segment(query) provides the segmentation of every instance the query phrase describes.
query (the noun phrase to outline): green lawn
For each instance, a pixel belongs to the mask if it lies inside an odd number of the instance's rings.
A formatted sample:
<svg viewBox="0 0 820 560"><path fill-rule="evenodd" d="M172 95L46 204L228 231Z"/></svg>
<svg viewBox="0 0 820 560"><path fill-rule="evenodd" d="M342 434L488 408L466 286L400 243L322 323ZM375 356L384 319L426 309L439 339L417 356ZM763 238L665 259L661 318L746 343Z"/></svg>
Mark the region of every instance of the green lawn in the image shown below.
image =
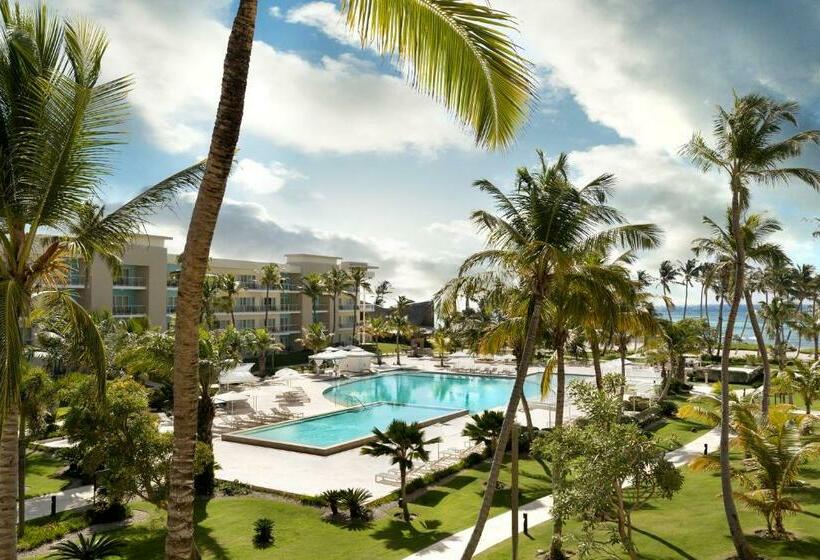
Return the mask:
<svg viewBox="0 0 820 560"><path fill-rule="evenodd" d="M391 355L395 357L396 349L396 344L392 343L378 342L377 345L380 351L384 356ZM399 344L399 348L400 352L404 352L410 348L409 345Z"/></svg>
<svg viewBox="0 0 820 560"><path fill-rule="evenodd" d="M320 509L258 497L220 498L198 504L196 512L197 524L196 538L204 557L223 560L238 559L286 558L290 560L315 559L400 559L473 524L483 493L482 481L486 479L489 463L461 471L445 484L431 489L411 505L411 512L419 516L409 526L391 515L367 524L356 526L338 525L322 520ZM160 558L164 533L164 516L151 506L139 505L135 507L151 513L149 520L119 533L128 543L124 559ZM539 465L530 459L521 462L521 503L526 503L549 493L549 480ZM275 521L276 546L266 550L256 550L252 544L252 524L258 517L269 517ZM492 516L506 510L509 502L509 471L505 468L501 477L506 489L497 491Z"/></svg>
<svg viewBox="0 0 820 560"><path fill-rule="evenodd" d="M722 560L732 555L733 551L720 499L720 482L718 473L695 473L686 469L684 489L670 500L657 499L633 515L635 539L641 558L656 560ZM744 510L740 512L742 525L756 551L771 559L820 559L820 460L815 460L802 471L802 477L809 485L796 493L804 511L786 518L784 526L798 538L793 541L772 541L756 536L755 531L765 528L765 521L760 515ZM523 559L533 558L536 550L548 548L552 530L551 523L544 523L530 530L531 537L521 536L519 557ZM510 545L508 541L495 546L477 557L483 560L507 560L510 556ZM572 521L565 526L566 549L573 550L580 524Z"/></svg>
<svg viewBox="0 0 820 560"><path fill-rule="evenodd" d="M26 497L28 498L60 491L69 484L69 480L60 477L56 474L67 466L65 462L49 454L39 451L28 454L26 461Z"/></svg>

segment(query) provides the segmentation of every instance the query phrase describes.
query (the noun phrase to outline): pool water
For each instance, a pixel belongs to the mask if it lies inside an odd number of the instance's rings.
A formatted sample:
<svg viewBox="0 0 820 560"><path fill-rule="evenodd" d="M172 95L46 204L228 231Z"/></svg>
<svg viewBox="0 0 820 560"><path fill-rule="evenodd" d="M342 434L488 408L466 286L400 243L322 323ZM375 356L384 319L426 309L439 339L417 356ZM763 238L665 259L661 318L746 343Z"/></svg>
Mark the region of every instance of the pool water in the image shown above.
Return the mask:
<svg viewBox="0 0 820 560"><path fill-rule="evenodd" d="M422 372L400 371L341 384L326 390L324 394L326 398L337 403L350 406L361 403L384 402L406 403L420 405L429 405L457 409L465 409L473 413L505 405L509 400L514 382L513 377L492 377ZM529 376L525 382L524 391L528 399L538 399L540 395L540 374ZM569 384L576 376L567 375L566 383ZM557 383L553 377L553 386Z"/></svg>
<svg viewBox="0 0 820 560"><path fill-rule="evenodd" d="M310 447L325 448L370 436L374 427L384 430L395 419L403 420L407 422L422 422L457 412L453 410L439 407L384 402L344 410L279 424L245 430L241 432L243 437L279 442L286 442Z"/></svg>

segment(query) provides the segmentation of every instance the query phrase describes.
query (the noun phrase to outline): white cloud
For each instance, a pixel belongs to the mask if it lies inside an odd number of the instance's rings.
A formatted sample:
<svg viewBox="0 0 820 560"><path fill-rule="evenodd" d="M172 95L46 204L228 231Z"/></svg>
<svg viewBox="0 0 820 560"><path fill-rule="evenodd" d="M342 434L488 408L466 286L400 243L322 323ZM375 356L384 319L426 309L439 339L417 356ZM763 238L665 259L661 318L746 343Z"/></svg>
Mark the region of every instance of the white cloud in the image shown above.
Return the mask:
<svg viewBox="0 0 820 560"><path fill-rule="evenodd" d="M349 29L342 17L335 4L330 2L316 1L301 5L288 11L286 21L314 27L340 43L358 47L361 43L357 34Z"/></svg>
<svg viewBox="0 0 820 560"><path fill-rule="evenodd" d="M274 5L270 7L268 11L271 16L275 18L281 18L282 16L282 11L280 7L276 5Z"/></svg>
<svg viewBox="0 0 820 560"><path fill-rule="evenodd" d="M291 147L306 152L332 152L344 154L360 152L400 152L407 149L427 153L446 148L472 149L472 139L439 104L412 89L402 77L385 74L354 56L326 57L316 64L296 54L278 50L258 39L253 50L243 125L243 138L252 137L274 145ZM137 81L130 99L138 116L145 122L151 141L165 151L176 153L196 153L206 150L218 99L224 53L228 30L215 16L221 5L177 4L170 9L157 2L106 3L101 0L75 0L71 10L89 15L105 28L112 40L104 62L104 71L109 77L132 73Z"/></svg>
<svg viewBox="0 0 820 560"><path fill-rule="evenodd" d="M237 163L229 180L229 187L235 192L254 194L264 194L278 192L290 179L303 179L304 175L288 168L280 162L274 160L267 165L248 158L242 158Z"/></svg>

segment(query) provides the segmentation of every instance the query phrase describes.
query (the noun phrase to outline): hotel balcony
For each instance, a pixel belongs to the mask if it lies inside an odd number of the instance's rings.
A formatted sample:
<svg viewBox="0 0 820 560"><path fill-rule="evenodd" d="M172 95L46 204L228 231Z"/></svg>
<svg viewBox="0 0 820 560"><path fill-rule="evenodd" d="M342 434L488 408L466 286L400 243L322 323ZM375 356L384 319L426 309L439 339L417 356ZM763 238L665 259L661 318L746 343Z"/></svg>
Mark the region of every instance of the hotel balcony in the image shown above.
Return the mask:
<svg viewBox="0 0 820 560"><path fill-rule="evenodd" d="M266 310L265 306L261 305L235 305L233 309L234 313L262 313ZM271 307L267 310L271 312L275 311L275 306L269 306Z"/></svg>
<svg viewBox="0 0 820 560"><path fill-rule="evenodd" d="M145 306L137 304L132 304L130 305L114 305L112 308L112 314L116 316L138 316L145 315Z"/></svg>
<svg viewBox="0 0 820 560"><path fill-rule="evenodd" d="M130 276L126 277L115 278L113 281L113 286L120 288L146 288L146 278L143 276Z"/></svg>

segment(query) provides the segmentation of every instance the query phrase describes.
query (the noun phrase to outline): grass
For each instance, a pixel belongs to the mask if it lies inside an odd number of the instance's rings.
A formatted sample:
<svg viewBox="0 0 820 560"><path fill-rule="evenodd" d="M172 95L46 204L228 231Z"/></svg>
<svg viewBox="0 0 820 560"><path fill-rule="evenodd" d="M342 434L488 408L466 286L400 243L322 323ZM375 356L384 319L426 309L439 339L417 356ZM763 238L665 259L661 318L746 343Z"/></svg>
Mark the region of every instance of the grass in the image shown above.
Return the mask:
<svg viewBox="0 0 820 560"><path fill-rule="evenodd" d="M58 473L64 469L66 465L63 461L47 453L36 451L28 454L26 460L26 498L35 497L60 491L68 486L69 480L60 477Z"/></svg>
<svg viewBox="0 0 820 560"><path fill-rule="evenodd" d="M410 526L392 516L398 509L391 510L389 515L369 523L355 525L337 524L322 519L322 512L315 508L259 497L219 498L196 504L196 540L204 558L221 560L238 559L286 558L293 560L321 558L325 560L361 558L400 559L473 524L483 493L482 483L488 474L489 464L483 463L477 467L463 470L444 484L432 488L412 503L410 509L417 517ZM164 535L164 513L143 503L132 507L150 513L147 521L116 532L127 544L123 559L161 558ZM520 474L521 503L526 503L550 493L550 484L540 465L532 460L521 460ZM260 517L269 517L275 521L275 546L265 550L255 549L252 544L253 522ZM505 467L500 476L506 487L496 493L491 515L505 511L509 504L509 470Z"/></svg>
<svg viewBox="0 0 820 560"><path fill-rule="evenodd" d="M58 539L69 533L79 531L89 525L84 513L70 512L62 512L53 517L44 517L26 522L26 527L24 535L18 542L17 549L21 551L31 550L44 544Z"/></svg>
<svg viewBox="0 0 820 560"><path fill-rule="evenodd" d="M384 357L388 355L393 355L395 358L396 348L396 343L377 342L376 344ZM410 345L398 344L400 352L403 352L410 349Z"/></svg>
<svg viewBox="0 0 820 560"><path fill-rule="evenodd" d="M718 473L699 473L686 470L684 488L670 500L655 499L645 508L633 514L634 539L641 558L652 560L723 560L734 553L720 499L720 479ZM765 528L763 516L741 509L740 514L742 525L754 549L767 558L789 560L820 558L820 458L803 468L801 478L810 485L795 492L803 508L802 512L786 517L785 528L795 534L796 539L791 541L773 541L758 536L755 532ZM548 522L530 529L530 537L522 535L519 546L519 558L533 558L536 550L548 548L553 526ZM510 556L510 542L506 541L495 546L477 557L482 560L507 560ZM565 549L574 550L581 527L575 520L565 524Z"/></svg>

